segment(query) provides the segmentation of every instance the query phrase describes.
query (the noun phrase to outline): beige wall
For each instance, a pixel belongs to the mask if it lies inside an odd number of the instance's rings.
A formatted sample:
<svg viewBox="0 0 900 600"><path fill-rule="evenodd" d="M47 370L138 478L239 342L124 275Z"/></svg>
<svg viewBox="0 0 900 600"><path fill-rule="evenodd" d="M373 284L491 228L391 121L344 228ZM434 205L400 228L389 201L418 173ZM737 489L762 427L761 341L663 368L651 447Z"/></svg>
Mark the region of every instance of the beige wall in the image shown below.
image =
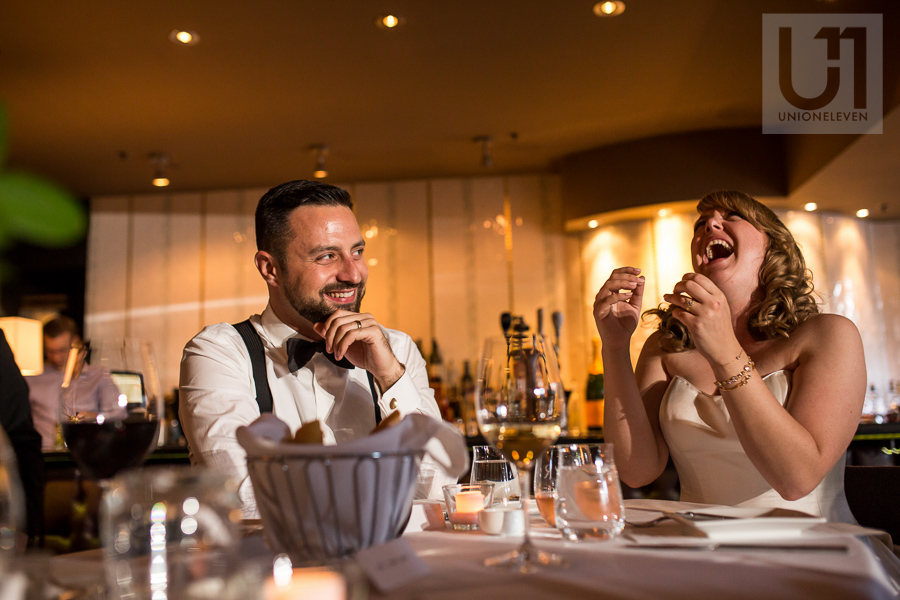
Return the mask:
<svg viewBox="0 0 900 600"><path fill-rule="evenodd" d="M564 315L561 364L567 388L583 390L595 329L590 314L595 293L614 267L622 265L641 266L649 280L644 308L654 307L690 267L688 250L694 216L693 207L671 211L669 216L617 222L586 231L563 234L560 180L551 174L355 184L345 186L352 194L367 247L370 277L364 308L387 326L408 332L429 353L432 337L439 341L447 365L458 378L463 360L476 360L483 337L499 333L499 313L511 309L533 325L538 307L545 308L545 330L551 331L550 314L558 309ZM237 191L94 198L89 239L85 328L87 336L138 336L154 342L165 390L175 388L183 345L205 325L223 321L235 323L266 307L266 289L254 266L253 211L263 189ZM823 300L823 309L850 317L863 333L870 381L884 392L890 379L900 381L900 226L897 222L872 223L834 214L812 214L775 208L801 244ZM509 198L513 247L508 261L504 240L504 199ZM651 328L644 325L635 336L632 345L635 361Z"/></svg>
<svg viewBox="0 0 900 600"><path fill-rule="evenodd" d="M370 278L364 308L386 326L399 329L422 341L427 354L434 336L440 344L446 364L459 372L463 360L476 360L482 338L500 333L499 314L510 309L533 324L538 307L545 309L545 328L553 311L567 309L567 273L578 285L578 270L567 272L566 246L561 219L559 180L551 175L518 176L342 185L353 194L357 216L367 243ZM152 340L159 360L164 390L176 387L183 345L205 325L223 321L235 323L266 307L266 289L252 262L254 253L253 210L264 189L223 192L188 193L94 198L92 204L88 254L85 328L87 337L134 336ZM509 263L504 243L504 199L509 198L513 247ZM565 359L577 320L568 317L561 342ZM568 376L585 371L582 358L577 371L571 369Z"/></svg>

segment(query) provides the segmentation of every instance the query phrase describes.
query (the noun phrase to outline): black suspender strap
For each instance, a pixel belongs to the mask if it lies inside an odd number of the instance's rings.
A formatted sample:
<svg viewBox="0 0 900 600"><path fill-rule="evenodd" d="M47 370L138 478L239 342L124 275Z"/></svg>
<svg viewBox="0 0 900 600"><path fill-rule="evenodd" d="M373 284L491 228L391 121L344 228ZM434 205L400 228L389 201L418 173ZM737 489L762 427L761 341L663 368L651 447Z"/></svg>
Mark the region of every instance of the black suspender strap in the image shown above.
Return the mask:
<svg viewBox="0 0 900 600"><path fill-rule="evenodd" d="M367 372L367 376L374 404L375 418L376 422L376 426L381 422L382 418L380 407L378 403L378 393L375 384L373 375L369 372Z"/></svg>
<svg viewBox="0 0 900 600"><path fill-rule="evenodd" d="M266 371L264 347L258 333L254 329L249 319L233 325L241 336L248 350L251 361L253 376L257 394L256 398L261 414L273 412L273 402Z"/></svg>
<svg viewBox="0 0 900 600"><path fill-rule="evenodd" d="M253 327L249 319L232 326L238 331L248 350L251 361L254 382L256 389L256 398L261 414L273 412L273 399L268 383L265 360L265 351L259 335ZM367 371L367 376L374 406L376 425L381 422L382 416L378 401L378 394L373 375Z"/></svg>

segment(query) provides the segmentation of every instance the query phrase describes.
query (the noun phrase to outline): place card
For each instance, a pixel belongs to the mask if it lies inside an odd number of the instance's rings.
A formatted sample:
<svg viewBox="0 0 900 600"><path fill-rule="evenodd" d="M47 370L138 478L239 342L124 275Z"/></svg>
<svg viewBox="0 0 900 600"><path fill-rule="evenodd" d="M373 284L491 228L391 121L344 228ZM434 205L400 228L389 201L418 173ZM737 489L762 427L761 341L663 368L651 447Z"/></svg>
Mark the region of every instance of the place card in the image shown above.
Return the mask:
<svg viewBox="0 0 900 600"><path fill-rule="evenodd" d="M430 573L428 566L418 557L413 549L404 538L399 538L389 542L359 551L355 555L357 562L365 573L370 582L381 593L388 593Z"/></svg>

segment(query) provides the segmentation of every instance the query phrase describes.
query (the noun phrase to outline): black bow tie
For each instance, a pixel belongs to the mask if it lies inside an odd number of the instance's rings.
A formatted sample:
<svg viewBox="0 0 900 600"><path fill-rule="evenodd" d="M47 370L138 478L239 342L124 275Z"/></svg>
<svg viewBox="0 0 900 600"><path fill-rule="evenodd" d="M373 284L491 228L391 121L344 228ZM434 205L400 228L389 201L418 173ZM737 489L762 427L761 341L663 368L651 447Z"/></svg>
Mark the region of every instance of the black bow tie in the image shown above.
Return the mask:
<svg viewBox="0 0 900 600"><path fill-rule="evenodd" d="M326 352L324 341L316 342L309 341L296 338L291 338L286 341L286 347L288 358L287 364L291 372L294 372L305 366L313 357L317 353L321 353L336 366L347 369L352 369L356 367L345 358L340 360L335 359L334 355Z"/></svg>

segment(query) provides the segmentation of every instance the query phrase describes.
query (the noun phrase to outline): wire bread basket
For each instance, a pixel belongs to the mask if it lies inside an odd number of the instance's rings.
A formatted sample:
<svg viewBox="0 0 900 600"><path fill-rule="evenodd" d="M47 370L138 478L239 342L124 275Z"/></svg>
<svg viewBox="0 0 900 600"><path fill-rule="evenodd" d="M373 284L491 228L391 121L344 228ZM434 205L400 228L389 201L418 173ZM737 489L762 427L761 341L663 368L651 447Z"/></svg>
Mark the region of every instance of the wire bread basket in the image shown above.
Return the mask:
<svg viewBox="0 0 900 600"><path fill-rule="evenodd" d="M393 540L401 534L409 518L416 488L419 467L424 451L420 450L343 454L339 453L304 456L268 456L248 457L248 469L267 539L273 551L287 553L295 563L314 562L349 556L359 550Z"/></svg>

